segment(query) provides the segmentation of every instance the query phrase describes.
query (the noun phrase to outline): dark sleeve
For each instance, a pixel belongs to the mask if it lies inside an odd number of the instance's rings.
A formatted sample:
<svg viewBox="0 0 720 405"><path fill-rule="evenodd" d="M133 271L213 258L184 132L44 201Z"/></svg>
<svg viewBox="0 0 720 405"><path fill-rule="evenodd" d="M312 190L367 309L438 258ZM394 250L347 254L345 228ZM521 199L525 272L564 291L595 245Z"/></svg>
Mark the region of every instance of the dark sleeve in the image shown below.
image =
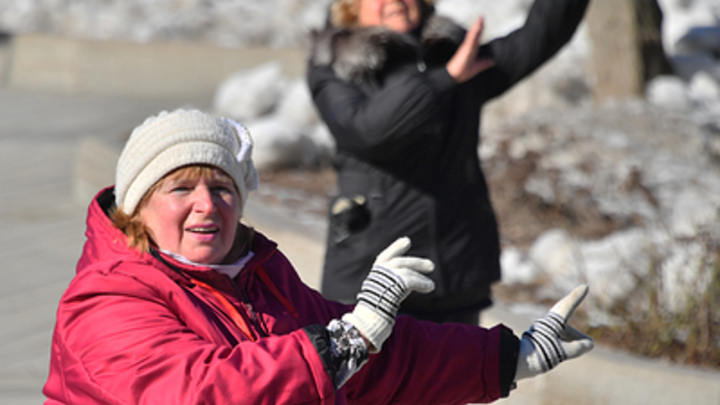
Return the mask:
<svg viewBox="0 0 720 405"><path fill-rule="evenodd" d="M411 141L424 127L431 125L437 112L437 104L440 96L455 87L455 82L444 68L429 69L423 72L413 65L408 65L400 68L386 79L382 88L371 94L352 84L340 80L335 74L330 66L313 66L308 69L308 83L315 104L323 120L327 125L334 137L338 148L356 155L380 159L393 156Z"/></svg>
<svg viewBox="0 0 720 405"><path fill-rule="evenodd" d="M329 333L324 325L316 324L312 325L309 325L303 328L308 337L317 351L323 363L325 370L333 381L335 381L338 371L335 365L331 348Z"/></svg>
<svg viewBox="0 0 720 405"><path fill-rule="evenodd" d="M493 40L481 46L479 54L493 57L496 66L480 74L472 80L483 94L483 98L487 100L499 95L530 74L556 54L573 36L585 13L590 0L536 0L532 5L525 23L522 27L505 37Z"/></svg>
<svg viewBox="0 0 720 405"><path fill-rule="evenodd" d="M502 398L507 397L515 385L515 378L518 360L519 348L519 340L511 330L506 328L502 328L500 344L500 368L499 370L501 393Z"/></svg>

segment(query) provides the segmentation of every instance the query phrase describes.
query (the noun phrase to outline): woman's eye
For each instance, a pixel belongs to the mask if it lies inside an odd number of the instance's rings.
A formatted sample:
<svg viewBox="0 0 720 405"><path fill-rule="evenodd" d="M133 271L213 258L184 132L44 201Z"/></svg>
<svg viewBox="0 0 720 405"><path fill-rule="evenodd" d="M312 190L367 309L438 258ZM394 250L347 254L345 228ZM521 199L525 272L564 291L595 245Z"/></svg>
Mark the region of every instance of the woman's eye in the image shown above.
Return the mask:
<svg viewBox="0 0 720 405"><path fill-rule="evenodd" d="M187 192L191 189L189 187L185 186L176 186L171 189L171 191L174 193L182 193Z"/></svg>
<svg viewBox="0 0 720 405"><path fill-rule="evenodd" d="M231 189L229 187L223 186L217 186L212 188L215 193L222 194L231 193Z"/></svg>

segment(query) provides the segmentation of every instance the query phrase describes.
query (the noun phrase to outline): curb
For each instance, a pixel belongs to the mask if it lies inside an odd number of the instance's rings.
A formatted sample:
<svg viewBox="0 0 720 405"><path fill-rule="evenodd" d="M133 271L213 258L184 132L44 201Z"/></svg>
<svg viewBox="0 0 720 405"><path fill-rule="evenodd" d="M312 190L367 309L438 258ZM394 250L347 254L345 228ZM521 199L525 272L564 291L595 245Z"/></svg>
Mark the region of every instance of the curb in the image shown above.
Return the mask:
<svg viewBox="0 0 720 405"><path fill-rule="evenodd" d="M4 39L0 38L0 85L11 89L70 94L92 94L151 98L174 97L203 97L211 99L217 88L228 76L237 71L246 70L271 61L281 64L284 74L292 78L301 76L305 68L305 51L301 49L276 49L252 47L238 48L227 48L182 42L156 42L140 43L116 41L95 41L36 34L27 34Z"/></svg>

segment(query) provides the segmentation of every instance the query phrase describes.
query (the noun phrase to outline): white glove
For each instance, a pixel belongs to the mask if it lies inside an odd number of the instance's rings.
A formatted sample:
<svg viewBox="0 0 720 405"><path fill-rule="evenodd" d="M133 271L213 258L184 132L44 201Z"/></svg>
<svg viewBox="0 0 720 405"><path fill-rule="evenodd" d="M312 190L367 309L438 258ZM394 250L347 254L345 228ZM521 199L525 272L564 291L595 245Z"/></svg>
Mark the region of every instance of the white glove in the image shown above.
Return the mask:
<svg viewBox="0 0 720 405"><path fill-rule="evenodd" d="M537 320L523 335L521 339L515 380L532 377L548 371L564 360L575 358L591 350L595 346L592 338L567 325L567 321L584 298L589 290L587 284L577 287L569 294L554 305L546 316Z"/></svg>
<svg viewBox="0 0 720 405"><path fill-rule="evenodd" d="M363 283L357 296L358 302L352 313L345 314L342 319L354 325L358 330L372 345L370 349L371 353L379 352L384 341L388 338L392 331L396 315L402 301L413 291L427 293L432 291L435 287L434 282L422 274L431 272L434 268L433 262L427 259L406 256L402 256L412 246L409 237L402 237L397 240L378 255L372 269Z"/></svg>

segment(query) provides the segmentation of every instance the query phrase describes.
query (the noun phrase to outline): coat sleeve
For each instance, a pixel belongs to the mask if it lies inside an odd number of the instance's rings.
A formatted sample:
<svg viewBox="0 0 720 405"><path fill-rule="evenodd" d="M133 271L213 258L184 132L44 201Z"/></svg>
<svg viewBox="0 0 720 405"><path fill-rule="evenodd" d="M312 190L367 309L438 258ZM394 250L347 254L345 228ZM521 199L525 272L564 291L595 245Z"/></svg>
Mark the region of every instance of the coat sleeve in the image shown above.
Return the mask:
<svg viewBox="0 0 720 405"><path fill-rule="evenodd" d="M330 66L310 66L307 79L313 99L323 120L327 125L335 138L338 149L352 153L358 156L376 159L391 158L418 135L421 129L432 124L437 113L437 104L441 95L454 88L456 84L444 68L429 69L421 73L415 65L408 65L398 69L386 78L383 87L371 93L338 78Z"/></svg>
<svg viewBox="0 0 720 405"><path fill-rule="evenodd" d="M522 27L505 37L496 39L480 47L479 55L491 56L495 62L495 66L480 74L472 82L483 95L484 100L488 100L501 94L518 82L529 75L558 52L572 38L586 11L590 0L535 0L530 10L525 23Z"/></svg>
<svg viewBox="0 0 720 405"><path fill-rule="evenodd" d="M511 330L501 325L488 329L468 325L422 322L403 316L398 318L393 334L379 354L372 356L369 362L347 383L348 397L360 404L396 403L403 404L431 403L446 404L488 403L508 395L514 380L519 342Z"/></svg>
<svg viewBox="0 0 720 405"><path fill-rule="evenodd" d="M392 334L378 354L370 356L369 361L343 387L349 402L359 404L416 404L420 403L451 404L486 403L508 395L514 381L519 347L519 340L511 330L501 325L488 329L462 324L448 324L440 325L429 322L421 322L406 316L399 316ZM309 317L306 321L316 325L325 324L332 318L339 318L353 307L326 300L302 283L294 271L269 272L279 289L298 306L302 313ZM277 254L279 262L269 268L276 269L289 268L285 258ZM307 330L310 336L324 334L324 327L314 332ZM321 353L325 343L321 341L315 348Z"/></svg>
<svg viewBox="0 0 720 405"><path fill-rule="evenodd" d="M52 403L92 404L156 404L161 403L184 404L216 403L233 404L334 404L336 391L311 340L302 328L285 335L265 338L256 342L242 341L235 345L220 345L205 339L195 330L186 325L192 320L179 318L166 300L159 298L153 284L159 282L149 277L141 280L136 277L93 273L74 281L60 304L53 344L50 377L44 391ZM208 323L208 328L218 327L218 323Z"/></svg>

